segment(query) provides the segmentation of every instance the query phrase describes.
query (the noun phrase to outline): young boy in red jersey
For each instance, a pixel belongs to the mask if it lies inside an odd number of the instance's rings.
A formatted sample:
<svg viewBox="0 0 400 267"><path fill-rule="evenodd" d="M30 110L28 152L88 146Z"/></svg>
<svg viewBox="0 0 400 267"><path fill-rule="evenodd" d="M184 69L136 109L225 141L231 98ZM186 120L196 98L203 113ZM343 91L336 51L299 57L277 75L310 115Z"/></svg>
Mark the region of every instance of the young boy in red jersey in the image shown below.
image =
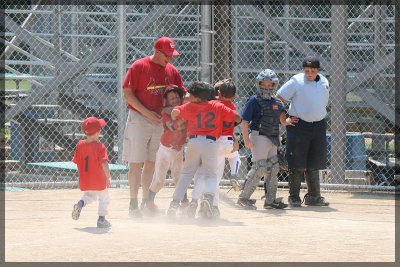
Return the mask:
<svg viewBox="0 0 400 267"><path fill-rule="evenodd" d="M240 122L241 118L235 111L215 101L207 101L210 94L210 84L203 82L195 82L189 86L188 92L190 93L189 100L190 102L174 108L171 113L171 118L174 120L182 118L188 122L187 135L189 137L183 170L173 195L173 199L167 212L168 216L172 217L175 216L180 203L185 193L201 162L204 169L205 189L204 198L201 204L201 210L203 215L209 218L213 217L212 205L217 183L217 170L218 148L216 141L221 134L222 121L231 121Z"/></svg>
<svg viewBox="0 0 400 267"><path fill-rule="evenodd" d="M111 177L108 162L109 161L105 145L98 141L101 129L107 123L102 119L98 119L95 117L88 117L82 124L82 129L87 138L78 142L73 159L72 161L77 165L79 176L79 182L80 190L85 192L81 198L73 207L72 217L74 220L78 220L83 207L98 199L99 201L98 213L99 217L97 223L97 228L108 228L112 225L104 218L108 213L107 209L109 202L108 188L111 184Z"/></svg>
<svg viewBox="0 0 400 267"><path fill-rule="evenodd" d="M240 161L238 152L234 150L234 129L235 125L234 121L228 121L224 120L222 123L222 129L221 136L217 139L218 149L217 174L217 185L213 202L213 212L215 217L219 217L220 214L218 206L219 200L219 184L223 175L225 164L225 159L228 158L231 168L231 182L236 192L240 190L240 186L237 180L237 173ZM218 100L214 100L221 103L232 110L236 110L236 106L231 102L234 100L236 92L236 87L232 81L232 79L224 79L216 83L214 87L218 95ZM201 166L196 174L194 188L192 192L192 199L187 212L189 217L194 217L196 212L198 200L204 192L205 186L205 182L203 178L203 172L204 170Z"/></svg>
<svg viewBox="0 0 400 267"><path fill-rule="evenodd" d="M144 209L150 216L157 212L157 208L154 202L155 195L159 192L164 185L168 169L170 169L172 178L176 186L179 179L183 166L183 149L186 139L186 123L182 118L174 121L171 119L171 115L167 112L163 112L162 120L163 122L164 132L161 138L161 143L156 155L155 166L155 170L151 184L149 188L149 195L145 203ZM164 107L174 107L182 104L184 91L183 89L175 85L170 85L166 87L163 97L165 102ZM187 194L186 193L180 205L188 206Z"/></svg>

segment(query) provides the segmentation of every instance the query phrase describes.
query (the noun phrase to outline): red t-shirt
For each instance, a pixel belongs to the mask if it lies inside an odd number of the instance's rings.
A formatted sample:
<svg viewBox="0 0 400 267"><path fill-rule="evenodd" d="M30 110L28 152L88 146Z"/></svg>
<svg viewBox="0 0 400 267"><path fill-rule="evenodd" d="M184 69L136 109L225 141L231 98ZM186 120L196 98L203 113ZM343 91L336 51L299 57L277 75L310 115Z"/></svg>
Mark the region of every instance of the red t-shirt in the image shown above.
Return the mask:
<svg viewBox="0 0 400 267"><path fill-rule="evenodd" d="M149 57L145 57L134 62L130 67L127 73L122 88L131 88L134 94L142 104L146 108L159 114L161 114L162 106L162 98L166 85L173 84L183 88L185 94L187 94L183 84L182 79L177 69L173 65L169 63L164 67L161 66L153 62ZM129 104L128 104L129 108L135 111L138 111Z"/></svg>
<svg viewBox="0 0 400 267"><path fill-rule="evenodd" d="M222 133L221 135L224 136L232 136L233 138L235 123L232 119L232 121L228 121L224 120L223 122ZM233 110L236 110L236 106L230 101L226 101L218 100L218 101L227 107Z"/></svg>
<svg viewBox="0 0 400 267"><path fill-rule="evenodd" d="M233 121L236 114L236 111L229 108L215 100L213 101L206 101L199 103L191 103L191 102L173 108L180 110L180 114L176 118L182 118L188 121L188 125L187 136L194 135L205 135L212 136L218 138L221 136L222 130L222 121Z"/></svg>
<svg viewBox="0 0 400 267"><path fill-rule="evenodd" d="M103 161L109 161L105 145L99 142L95 141L88 143L84 140L79 141L75 150L75 153L72 161L77 164L79 175L79 186L82 191L94 190L97 191L103 190L106 188L106 184L107 178L102 166Z"/></svg>
<svg viewBox="0 0 400 267"><path fill-rule="evenodd" d="M182 130L176 130L172 131L166 124L167 122L171 122L172 123L174 128L177 129L178 126L176 121L172 121L171 116L167 114L163 114L162 119L164 128L164 132L161 138L161 144L167 147L170 147L170 145L173 145L172 148L179 150L183 147L179 147L179 146L183 146L185 144L187 131L186 128ZM174 145L177 146L178 147L174 147Z"/></svg>

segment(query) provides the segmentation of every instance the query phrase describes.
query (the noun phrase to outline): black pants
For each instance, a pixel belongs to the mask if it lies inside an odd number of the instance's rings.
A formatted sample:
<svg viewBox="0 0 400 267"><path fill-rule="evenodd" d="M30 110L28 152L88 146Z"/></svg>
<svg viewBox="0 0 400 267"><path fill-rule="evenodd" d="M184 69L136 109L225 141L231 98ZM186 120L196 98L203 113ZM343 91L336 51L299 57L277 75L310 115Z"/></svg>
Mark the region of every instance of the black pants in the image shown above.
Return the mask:
<svg viewBox="0 0 400 267"><path fill-rule="evenodd" d="M298 123L293 126L287 126L286 155L288 163L288 168L303 169L309 168L318 169L325 169L327 161L327 152L326 129L327 124L325 119L312 123L299 119Z"/></svg>

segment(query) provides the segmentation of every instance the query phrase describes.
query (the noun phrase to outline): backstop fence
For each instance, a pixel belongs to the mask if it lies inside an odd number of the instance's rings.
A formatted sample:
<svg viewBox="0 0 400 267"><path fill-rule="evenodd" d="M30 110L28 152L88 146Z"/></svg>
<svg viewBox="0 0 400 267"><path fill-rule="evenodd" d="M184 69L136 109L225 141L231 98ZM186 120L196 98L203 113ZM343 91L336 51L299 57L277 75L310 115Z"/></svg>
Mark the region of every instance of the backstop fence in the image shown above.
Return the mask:
<svg viewBox="0 0 400 267"><path fill-rule="evenodd" d="M321 187L328 189L394 191L397 181L396 171L400 168L396 161L394 135L396 127L395 115L395 5L196 5L192 4L172 5L49 5L37 1L31 5L6 5L3 29L3 46L2 59L4 63L3 79L5 87L2 97L4 134L2 140L4 150L6 186L45 188L77 186L77 173L68 168L78 140L82 139L81 124L86 117L93 116L104 118L108 123L102 132L101 141L106 145L111 163L121 166L122 138L126 120L127 108L123 95L122 84L127 70L134 60L153 54L155 40L162 36L172 37L180 54L171 61L178 69L186 86L198 80L214 83L221 79L232 78L238 89L237 96L234 102L241 113L248 98L256 92L255 78L264 68L271 68L279 75L279 87L295 74L302 71L301 62L306 55L317 55L321 62L321 72L330 82L330 100L328 110L327 157L328 169L320 171ZM250 151L243 146L240 125L234 132L240 142L241 165L238 176L243 180L250 166ZM127 184L126 173L121 169L113 174L114 184ZM283 168L279 175L280 186L287 186L287 173ZM285 128L281 127L282 143L285 144ZM230 171L227 163L226 174Z"/></svg>

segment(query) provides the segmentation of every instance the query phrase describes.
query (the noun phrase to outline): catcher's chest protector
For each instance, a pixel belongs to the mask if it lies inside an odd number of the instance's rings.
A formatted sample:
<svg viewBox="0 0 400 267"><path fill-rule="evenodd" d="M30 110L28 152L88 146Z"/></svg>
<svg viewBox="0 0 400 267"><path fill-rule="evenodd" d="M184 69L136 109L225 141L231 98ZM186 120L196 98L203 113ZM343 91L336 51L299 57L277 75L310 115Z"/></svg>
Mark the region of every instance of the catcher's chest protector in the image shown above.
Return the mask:
<svg viewBox="0 0 400 267"><path fill-rule="evenodd" d="M268 100L263 98L257 94L256 99L258 103L261 107L261 118L259 124L259 134L267 136L278 136L279 132L280 114L282 110L282 104L277 101L276 98L272 97Z"/></svg>

